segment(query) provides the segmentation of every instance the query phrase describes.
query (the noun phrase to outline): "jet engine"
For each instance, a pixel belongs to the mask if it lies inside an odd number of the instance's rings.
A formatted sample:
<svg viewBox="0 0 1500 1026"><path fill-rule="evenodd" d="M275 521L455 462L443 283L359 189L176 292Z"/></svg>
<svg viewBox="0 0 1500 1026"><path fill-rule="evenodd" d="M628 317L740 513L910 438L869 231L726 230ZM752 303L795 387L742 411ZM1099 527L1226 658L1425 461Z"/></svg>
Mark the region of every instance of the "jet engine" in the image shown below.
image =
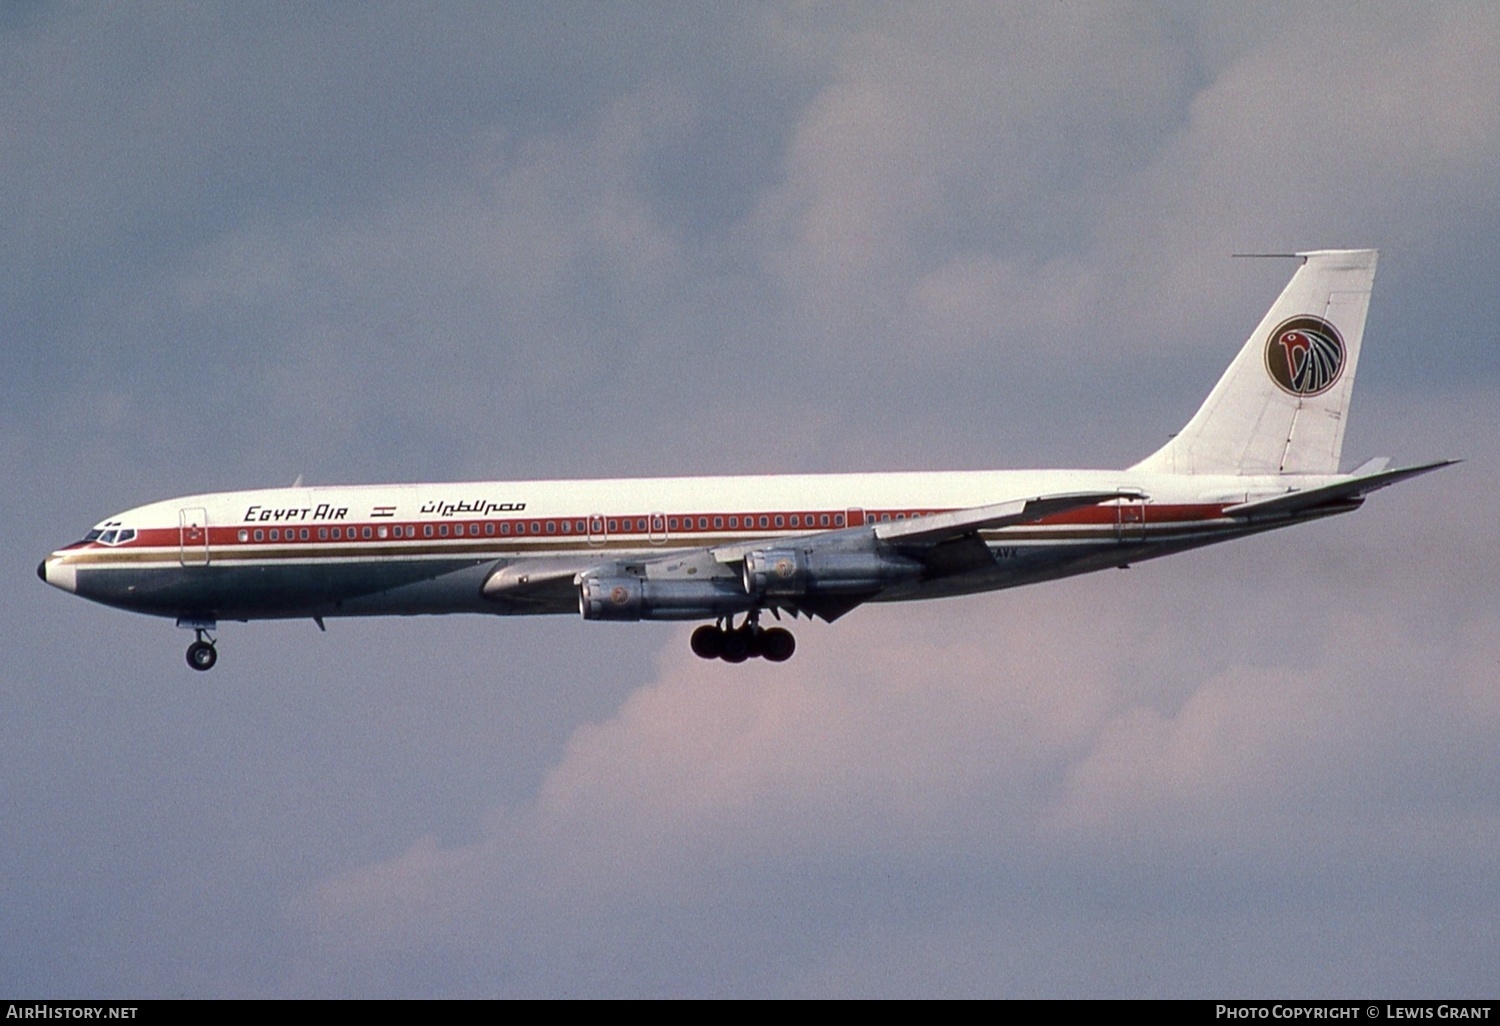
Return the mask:
<svg viewBox="0 0 1500 1026"><path fill-rule="evenodd" d="M733 578L714 578L702 580L659 579L624 574L616 576L586 576L579 584L579 607L583 618L590 620L636 621L641 620L693 620L710 619L747 611L756 605L754 598L746 594Z"/></svg>
<svg viewBox="0 0 1500 1026"><path fill-rule="evenodd" d="M922 564L909 559L872 550L834 550L780 548L752 551L744 557L742 582L746 593L755 597L792 597L806 595L841 595L866 594L894 584L916 579L923 571Z"/></svg>

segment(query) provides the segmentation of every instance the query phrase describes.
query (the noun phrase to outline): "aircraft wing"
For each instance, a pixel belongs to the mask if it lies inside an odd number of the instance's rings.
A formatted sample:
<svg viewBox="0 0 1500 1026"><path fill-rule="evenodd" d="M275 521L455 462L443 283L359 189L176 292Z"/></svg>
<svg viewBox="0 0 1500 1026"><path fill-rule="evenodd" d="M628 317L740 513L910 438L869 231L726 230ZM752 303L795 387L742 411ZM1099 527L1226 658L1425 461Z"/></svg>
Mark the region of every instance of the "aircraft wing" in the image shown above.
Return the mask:
<svg viewBox="0 0 1500 1026"><path fill-rule="evenodd" d="M741 542L715 547L710 550L715 560L721 563L739 563L748 553L770 547L801 546L845 548L853 541L871 538L905 549L931 546L973 535L979 531L1030 522L1047 516L1120 498L1143 499L1145 494L1131 488L1110 491L1063 493L1016 500L902 520L824 531L799 537Z"/></svg>
<svg viewBox="0 0 1500 1026"><path fill-rule="evenodd" d="M1142 493L1129 489L1043 495L907 519L832 530L797 537L768 539L715 547L707 552L717 564L741 564L758 553L792 553L794 560L806 561L810 582L807 593L777 603L783 607L832 620L869 599L890 585L922 579L931 579L994 568L995 560L979 531L1035 521L1043 517L1122 498L1144 498Z"/></svg>
<svg viewBox="0 0 1500 1026"><path fill-rule="evenodd" d="M807 593L779 594L766 604L831 620L898 582L949 576L994 567L994 558L979 533L1121 498L1144 498L1137 490L1119 489L1044 495L918 517L835 529L794 537L767 538L699 549L671 549L659 555L640 553L621 559L590 552L568 557L525 559L500 564L481 587L485 597L518 612L565 612L578 604L578 583L587 576L635 575L669 589L673 582L693 582L742 592L745 559L753 554L794 550L807 562L812 579Z"/></svg>
<svg viewBox="0 0 1500 1026"><path fill-rule="evenodd" d="M1252 520L1278 518L1325 509L1329 512L1339 512L1360 504L1368 493L1460 461L1444 460L1424 465L1359 475L1334 484L1251 501L1228 507L1224 510L1226 516Z"/></svg>
<svg viewBox="0 0 1500 1026"><path fill-rule="evenodd" d="M877 539L902 545L937 544L985 529L994 529L1038 520L1044 517L1121 498L1142 499L1143 493L1133 490L1067 493L1016 500L985 506L958 510L900 521L878 523L873 530Z"/></svg>

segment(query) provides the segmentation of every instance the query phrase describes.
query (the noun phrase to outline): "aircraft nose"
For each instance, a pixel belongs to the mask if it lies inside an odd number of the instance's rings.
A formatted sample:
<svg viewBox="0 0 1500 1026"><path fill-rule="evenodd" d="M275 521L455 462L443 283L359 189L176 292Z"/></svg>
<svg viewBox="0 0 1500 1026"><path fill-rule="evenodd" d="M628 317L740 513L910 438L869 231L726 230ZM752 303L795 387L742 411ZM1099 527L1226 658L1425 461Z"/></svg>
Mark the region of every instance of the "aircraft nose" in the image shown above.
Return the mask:
<svg viewBox="0 0 1500 1026"><path fill-rule="evenodd" d="M43 560L38 566L37 571L39 578L46 583L65 591L76 592L76 570L72 564L66 563L58 556L54 554Z"/></svg>

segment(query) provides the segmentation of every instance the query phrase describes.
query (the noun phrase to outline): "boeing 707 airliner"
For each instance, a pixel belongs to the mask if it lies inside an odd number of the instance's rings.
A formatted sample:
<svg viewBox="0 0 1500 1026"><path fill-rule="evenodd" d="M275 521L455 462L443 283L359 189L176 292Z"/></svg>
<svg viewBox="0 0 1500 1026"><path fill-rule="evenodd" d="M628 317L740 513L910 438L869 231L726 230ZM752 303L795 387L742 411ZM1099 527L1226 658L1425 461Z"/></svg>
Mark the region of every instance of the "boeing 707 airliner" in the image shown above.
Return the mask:
<svg viewBox="0 0 1500 1026"><path fill-rule="evenodd" d="M293 618L447 613L580 614L587 620L703 620L690 639L696 655L736 663L755 656L778 662L791 657L796 641L784 627L761 625L762 614L836 619L865 603L908 601L989 591L1111 568L1357 509L1370 492L1453 461L1390 469L1382 458L1339 473L1344 431L1377 260L1375 250L1301 252L1301 266L1190 422L1157 452L1127 469L800 475L291 488L197 495L157 502L114 515L42 561L37 573L48 584L104 604L170 618L196 633L186 659L196 671L215 665L218 621Z"/></svg>

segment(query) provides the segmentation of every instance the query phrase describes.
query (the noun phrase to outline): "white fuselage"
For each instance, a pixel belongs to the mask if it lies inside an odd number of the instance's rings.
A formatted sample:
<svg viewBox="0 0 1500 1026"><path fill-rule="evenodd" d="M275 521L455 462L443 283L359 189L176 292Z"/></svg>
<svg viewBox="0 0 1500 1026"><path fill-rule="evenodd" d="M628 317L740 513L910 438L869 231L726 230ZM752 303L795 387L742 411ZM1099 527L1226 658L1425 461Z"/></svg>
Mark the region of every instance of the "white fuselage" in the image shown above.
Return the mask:
<svg viewBox="0 0 1500 1026"><path fill-rule="evenodd" d="M98 525L87 540L53 552L38 570L47 582L97 601L146 613L203 621L317 616L482 612L501 614L578 613L578 582L584 574L621 565L644 564L646 577L676 550L700 560L705 578L719 572L705 554L728 546L783 545L798 539L994 503L1017 496L1092 491L1138 491L1145 498L1118 500L977 534L995 558L993 567L929 579L897 581L860 600L893 601L990 590L1132 562L1308 518L1253 524L1223 516L1226 506L1341 480L1337 476L1206 476L1117 471L1045 470L496 482L276 489L188 496L130 509ZM700 618L663 613L659 618Z"/></svg>

